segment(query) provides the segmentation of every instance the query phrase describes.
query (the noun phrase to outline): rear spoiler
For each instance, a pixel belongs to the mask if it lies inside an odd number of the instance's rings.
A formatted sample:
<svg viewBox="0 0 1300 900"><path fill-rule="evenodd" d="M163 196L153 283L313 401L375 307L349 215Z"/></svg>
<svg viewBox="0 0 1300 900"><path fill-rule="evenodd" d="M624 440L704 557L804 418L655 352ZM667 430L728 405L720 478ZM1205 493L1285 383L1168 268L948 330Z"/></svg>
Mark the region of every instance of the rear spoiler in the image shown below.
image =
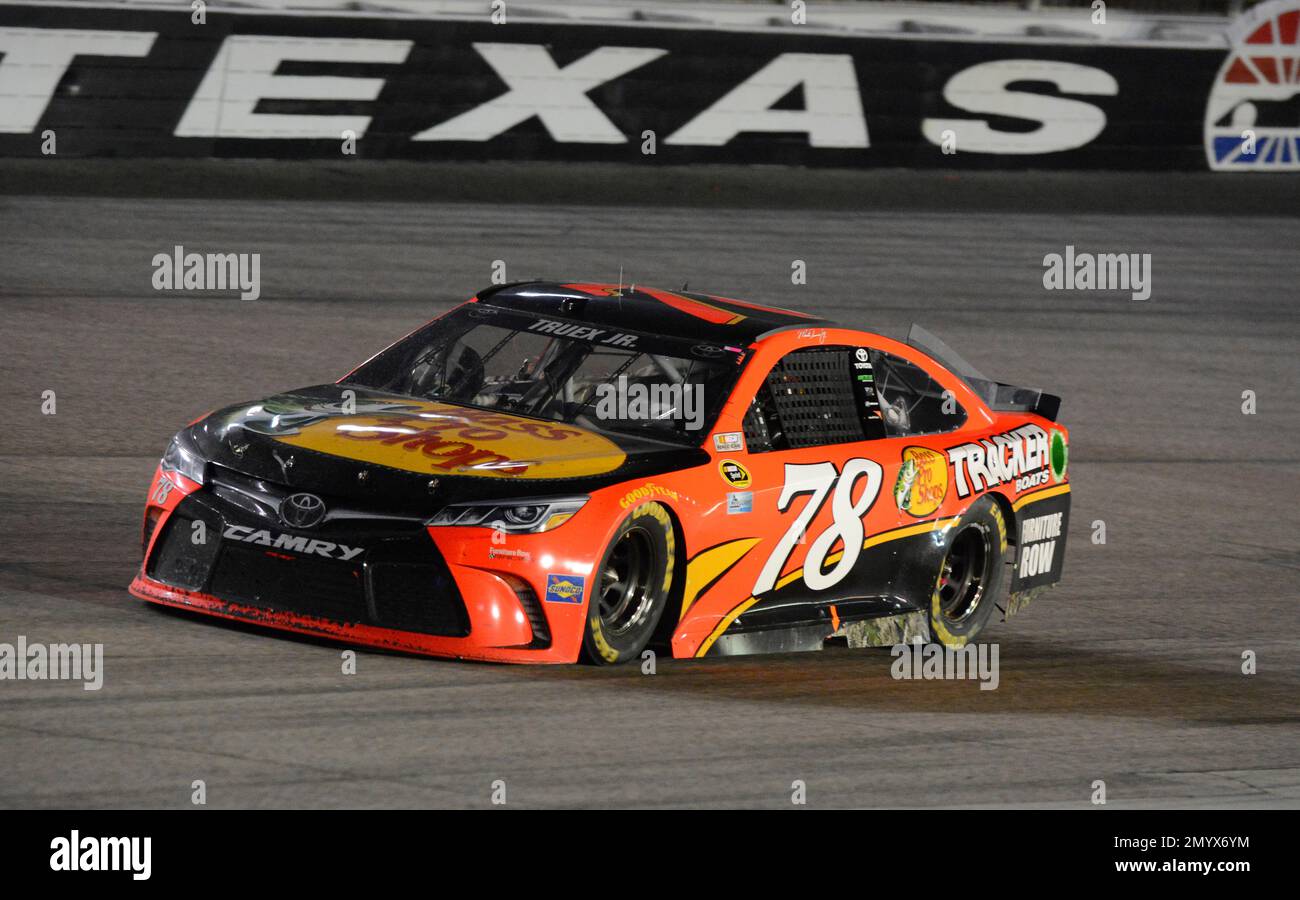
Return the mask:
<svg viewBox="0 0 1300 900"><path fill-rule="evenodd" d="M1000 412L1029 412L1057 422L1061 401L1060 397L1034 389L1019 387L988 379L939 338L919 325L913 324L907 336L907 344L925 353L957 376L993 410Z"/></svg>

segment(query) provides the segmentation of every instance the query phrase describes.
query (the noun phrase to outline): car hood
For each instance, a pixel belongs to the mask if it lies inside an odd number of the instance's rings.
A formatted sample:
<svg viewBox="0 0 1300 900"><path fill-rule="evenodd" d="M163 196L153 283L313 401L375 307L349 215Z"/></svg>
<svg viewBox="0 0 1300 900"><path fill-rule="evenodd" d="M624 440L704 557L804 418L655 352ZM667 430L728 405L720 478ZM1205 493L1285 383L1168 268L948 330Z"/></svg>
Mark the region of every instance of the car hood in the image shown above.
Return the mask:
<svg viewBox="0 0 1300 900"><path fill-rule="evenodd" d="M641 437L601 433L575 425L332 384L304 388L215 411L192 430L207 460L250 476L328 494L387 501L401 507L415 506L423 511L458 499L530 496L590 490L618 481L708 462L705 451Z"/></svg>

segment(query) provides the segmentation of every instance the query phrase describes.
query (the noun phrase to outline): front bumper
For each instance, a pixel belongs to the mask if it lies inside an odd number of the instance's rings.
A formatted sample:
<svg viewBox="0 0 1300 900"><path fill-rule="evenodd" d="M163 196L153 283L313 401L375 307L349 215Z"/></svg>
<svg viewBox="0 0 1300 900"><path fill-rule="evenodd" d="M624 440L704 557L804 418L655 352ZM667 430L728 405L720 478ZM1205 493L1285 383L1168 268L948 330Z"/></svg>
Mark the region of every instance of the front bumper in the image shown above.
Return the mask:
<svg viewBox="0 0 1300 900"><path fill-rule="evenodd" d="M467 528L426 528L423 524L368 516L342 519L308 531L290 531L240 493L218 483L201 488L159 472L146 511L145 560L128 590L149 602L298 633L328 637L355 644L431 656L513 662L570 663L579 657L583 603L543 604L546 575L535 562L554 559L543 546L555 540L548 534L513 537L509 555L492 546L490 530ZM175 483L176 490L158 490L160 482Z"/></svg>

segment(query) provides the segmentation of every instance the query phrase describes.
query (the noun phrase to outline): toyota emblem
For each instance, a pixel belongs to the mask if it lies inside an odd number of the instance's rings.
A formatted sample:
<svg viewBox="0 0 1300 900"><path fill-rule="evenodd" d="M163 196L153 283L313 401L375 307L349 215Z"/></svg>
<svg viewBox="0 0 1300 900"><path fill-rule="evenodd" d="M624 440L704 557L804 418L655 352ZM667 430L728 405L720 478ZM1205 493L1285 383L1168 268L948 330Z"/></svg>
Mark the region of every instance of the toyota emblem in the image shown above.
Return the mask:
<svg viewBox="0 0 1300 900"><path fill-rule="evenodd" d="M302 529L314 527L324 519L326 512L325 504L320 497L309 493L296 493L285 499L280 506L280 518L286 526Z"/></svg>

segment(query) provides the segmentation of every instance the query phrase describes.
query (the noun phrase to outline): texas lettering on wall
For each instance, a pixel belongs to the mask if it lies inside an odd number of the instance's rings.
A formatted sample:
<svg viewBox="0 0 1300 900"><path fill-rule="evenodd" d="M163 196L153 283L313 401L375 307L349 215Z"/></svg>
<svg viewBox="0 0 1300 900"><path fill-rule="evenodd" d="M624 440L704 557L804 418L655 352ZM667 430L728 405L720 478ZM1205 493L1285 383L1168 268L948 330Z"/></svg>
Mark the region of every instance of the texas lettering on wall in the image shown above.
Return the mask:
<svg viewBox="0 0 1300 900"><path fill-rule="evenodd" d="M262 156L338 158L340 142L352 141L357 156L412 158L518 158L638 161L650 155L672 162L794 162L814 165L1007 166L1205 167L1201 125L1206 98L1196 85L1210 83L1222 60L1223 50L1149 46L1086 47L960 42L937 37L805 35L794 51L786 37L758 32L528 23L499 27L486 22L441 22L366 16L339 17L226 12L196 30L187 11L144 11L32 5L0 7L0 155L38 155L40 134L58 132L61 155ZM1173 69L1189 75L1149 91L1150 79ZM1144 147L1152 120L1165 125Z"/></svg>

